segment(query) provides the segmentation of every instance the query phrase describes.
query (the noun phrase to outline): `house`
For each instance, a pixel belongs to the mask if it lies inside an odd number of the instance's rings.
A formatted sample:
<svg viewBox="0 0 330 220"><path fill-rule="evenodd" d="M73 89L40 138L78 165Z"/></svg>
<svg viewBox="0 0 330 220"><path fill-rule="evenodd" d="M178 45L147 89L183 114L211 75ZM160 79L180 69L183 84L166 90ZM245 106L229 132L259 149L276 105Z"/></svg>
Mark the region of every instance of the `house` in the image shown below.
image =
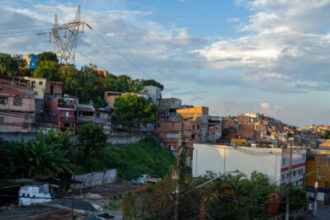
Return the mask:
<svg viewBox="0 0 330 220"><path fill-rule="evenodd" d="M35 124L35 96L33 95L33 91L29 90L29 93L24 91L26 90L13 87L1 86L0 89L0 132L32 132Z"/></svg>
<svg viewBox="0 0 330 220"><path fill-rule="evenodd" d="M330 161L330 148L325 149L313 149L309 150L307 154L306 169L306 185L307 197L314 199L315 187L315 183L318 182L317 194L317 199L319 203L324 204L329 204L330 200L330 165L329 167ZM317 180L318 175L318 181Z"/></svg>
<svg viewBox="0 0 330 220"><path fill-rule="evenodd" d="M243 173L249 177L254 170L265 174L269 177L271 183L278 184L287 184L288 180L290 157L290 149L274 148L236 147L221 145L201 144L195 143L193 146L192 173L193 177L197 177L206 174L207 171L211 171L219 174L237 170ZM292 153L291 178L292 183L297 186L302 186L305 172L306 158L306 150L294 149Z"/></svg>
<svg viewBox="0 0 330 220"><path fill-rule="evenodd" d="M59 97L55 97L50 100L50 104L51 116L53 122L56 126L58 128L63 131L68 130L75 132L76 130L76 122L75 118L76 106L78 104L78 100L75 98L69 97L57 98Z"/></svg>
<svg viewBox="0 0 330 220"><path fill-rule="evenodd" d="M46 85L45 96L48 97L61 97L62 95L62 91L63 83L61 82L51 81L47 81Z"/></svg>
<svg viewBox="0 0 330 220"><path fill-rule="evenodd" d="M182 104L182 102L180 99L174 98L163 98L160 100L160 104L158 110L158 117L164 119L171 121L176 120L176 109L180 108Z"/></svg>
<svg viewBox="0 0 330 220"><path fill-rule="evenodd" d="M95 119L95 108L90 104L77 104L76 106L76 110L77 126L82 125L80 124L90 123L94 123Z"/></svg>
<svg viewBox="0 0 330 220"><path fill-rule="evenodd" d="M36 98L40 99L44 99L46 88L46 84L47 80L43 78L27 77L21 77L24 79L28 81L29 82L29 86L32 90L36 92Z"/></svg>
<svg viewBox="0 0 330 220"><path fill-rule="evenodd" d="M143 93L147 95L150 100L151 98L151 100L154 104L158 106L160 105L161 95L161 89L158 87L150 85L146 86L145 85L142 89Z"/></svg>
<svg viewBox="0 0 330 220"><path fill-rule="evenodd" d="M200 136L200 141L205 142L207 141L208 121L208 115L209 109L206 107L195 107L191 108L177 109L176 112L181 116L183 120L193 121L197 123L197 127L199 132L198 131L197 135Z"/></svg>
<svg viewBox="0 0 330 220"><path fill-rule="evenodd" d="M210 142L215 143L220 141L222 133L222 122L221 117L217 116L209 116L208 119L208 130L207 141Z"/></svg>

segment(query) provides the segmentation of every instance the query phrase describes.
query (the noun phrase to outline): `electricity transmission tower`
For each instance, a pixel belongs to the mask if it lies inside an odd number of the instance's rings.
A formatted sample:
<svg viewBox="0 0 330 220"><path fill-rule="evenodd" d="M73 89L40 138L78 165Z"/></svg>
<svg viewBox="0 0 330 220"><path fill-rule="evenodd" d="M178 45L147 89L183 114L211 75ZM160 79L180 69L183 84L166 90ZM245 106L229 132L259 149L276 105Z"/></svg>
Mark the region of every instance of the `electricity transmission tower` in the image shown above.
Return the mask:
<svg viewBox="0 0 330 220"><path fill-rule="evenodd" d="M56 54L60 62L66 64L71 63L75 63L75 54L79 33L84 31L86 25L89 29L93 29L90 25L85 22L80 20L80 5L79 5L76 13L74 19L70 22L60 25L58 21L56 13L53 27L49 33L49 42L53 38L54 47L54 51ZM44 34L43 32L38 34Z"/></svg>
<svg viewBox="0 0 330 220"><path fill-rule="evenodd" d="M222 103L225 109L225 117L228 117L230 113L233 103L234 102L227 101L226 101L222 102Z"/></svg>

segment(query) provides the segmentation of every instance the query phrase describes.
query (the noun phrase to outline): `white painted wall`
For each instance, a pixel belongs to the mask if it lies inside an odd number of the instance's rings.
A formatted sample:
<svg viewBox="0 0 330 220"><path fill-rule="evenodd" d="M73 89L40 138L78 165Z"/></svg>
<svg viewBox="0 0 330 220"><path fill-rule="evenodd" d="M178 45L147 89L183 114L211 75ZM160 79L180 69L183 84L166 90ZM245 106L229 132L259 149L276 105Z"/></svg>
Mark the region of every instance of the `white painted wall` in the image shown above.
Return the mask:
<svg viewBox="0 0 330 220"><path fill-rule="evenodd" d="M250 177L250 175L254 170L265 174L269 177L270 181L280 185L281 181L282 155L282 149L276 148L261 148L241 147L237 148L228 146L220 145L194 144L193 158L192 162L193 176L196 177L203 175L208 171L211 171L217 173L223 173L238 170ZM303 154L300 151L299 155L295 153L293 155L294 159L292 165L294 165L303 161L299 156ZM295 181L303 176L304 172L299 177L297 171L297 176L292 180Z"/></svg>

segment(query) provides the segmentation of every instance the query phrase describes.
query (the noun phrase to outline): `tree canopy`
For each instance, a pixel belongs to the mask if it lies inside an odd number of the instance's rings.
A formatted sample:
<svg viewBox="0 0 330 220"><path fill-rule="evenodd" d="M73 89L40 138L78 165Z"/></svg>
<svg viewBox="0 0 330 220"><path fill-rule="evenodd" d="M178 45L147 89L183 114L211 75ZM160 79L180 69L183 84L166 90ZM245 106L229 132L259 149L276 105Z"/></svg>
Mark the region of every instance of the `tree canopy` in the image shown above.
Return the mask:
<svg viewBox="0 0 330 220"><path fill-rule="evenodd" d="M148 123L153 123L156 121L157 107L156 105L150 102L143 97L136 95L126 94L122 96L116 97L114 105L114 111L116 119L118 120L120 124L128 126L137 125L144 125Z"/></svg>

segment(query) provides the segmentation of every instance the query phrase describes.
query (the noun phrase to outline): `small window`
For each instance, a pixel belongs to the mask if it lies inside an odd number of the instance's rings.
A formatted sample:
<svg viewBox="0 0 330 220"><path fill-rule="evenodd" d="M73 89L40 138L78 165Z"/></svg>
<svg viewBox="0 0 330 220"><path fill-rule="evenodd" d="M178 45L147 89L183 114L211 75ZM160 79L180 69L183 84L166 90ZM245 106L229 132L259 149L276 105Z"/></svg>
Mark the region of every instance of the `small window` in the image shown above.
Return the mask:
<svg viewBox="0 0 330 220"><path fill-rule="evenodd" d="M18 106L22 106L22 97L16 96L18 97L14 97L13 104L13 105Z"/></svg>
<svg viewBox="0 0 330 220"><path fill-rule="evenodd" d="M39 85L43 85L43 82L41 81L39 81Z"/></svg>
<svg viewBox="0 0 330 220"><path fill-rule="evenodd" d="M0 123L4 123L4 117L0 117Z"/></svg>
<svg viewBox="0 0 330 220"><path fill-rule="evenodd" d="M0 97L0 104L7 105L8 103L8 98L6 97Z"/></svg>
<svg viewBox="0 0 330 220"><path fill-rule="evenodd" d="M36 82L34 81L33 80L31 86L33 90L35 87Z"/></svg>
<svg viewBox="0 0 330 220"><path fill-rule="evenodd" d="M283 158L282 161L282 165L285 165L286 160Z"/></svg>

